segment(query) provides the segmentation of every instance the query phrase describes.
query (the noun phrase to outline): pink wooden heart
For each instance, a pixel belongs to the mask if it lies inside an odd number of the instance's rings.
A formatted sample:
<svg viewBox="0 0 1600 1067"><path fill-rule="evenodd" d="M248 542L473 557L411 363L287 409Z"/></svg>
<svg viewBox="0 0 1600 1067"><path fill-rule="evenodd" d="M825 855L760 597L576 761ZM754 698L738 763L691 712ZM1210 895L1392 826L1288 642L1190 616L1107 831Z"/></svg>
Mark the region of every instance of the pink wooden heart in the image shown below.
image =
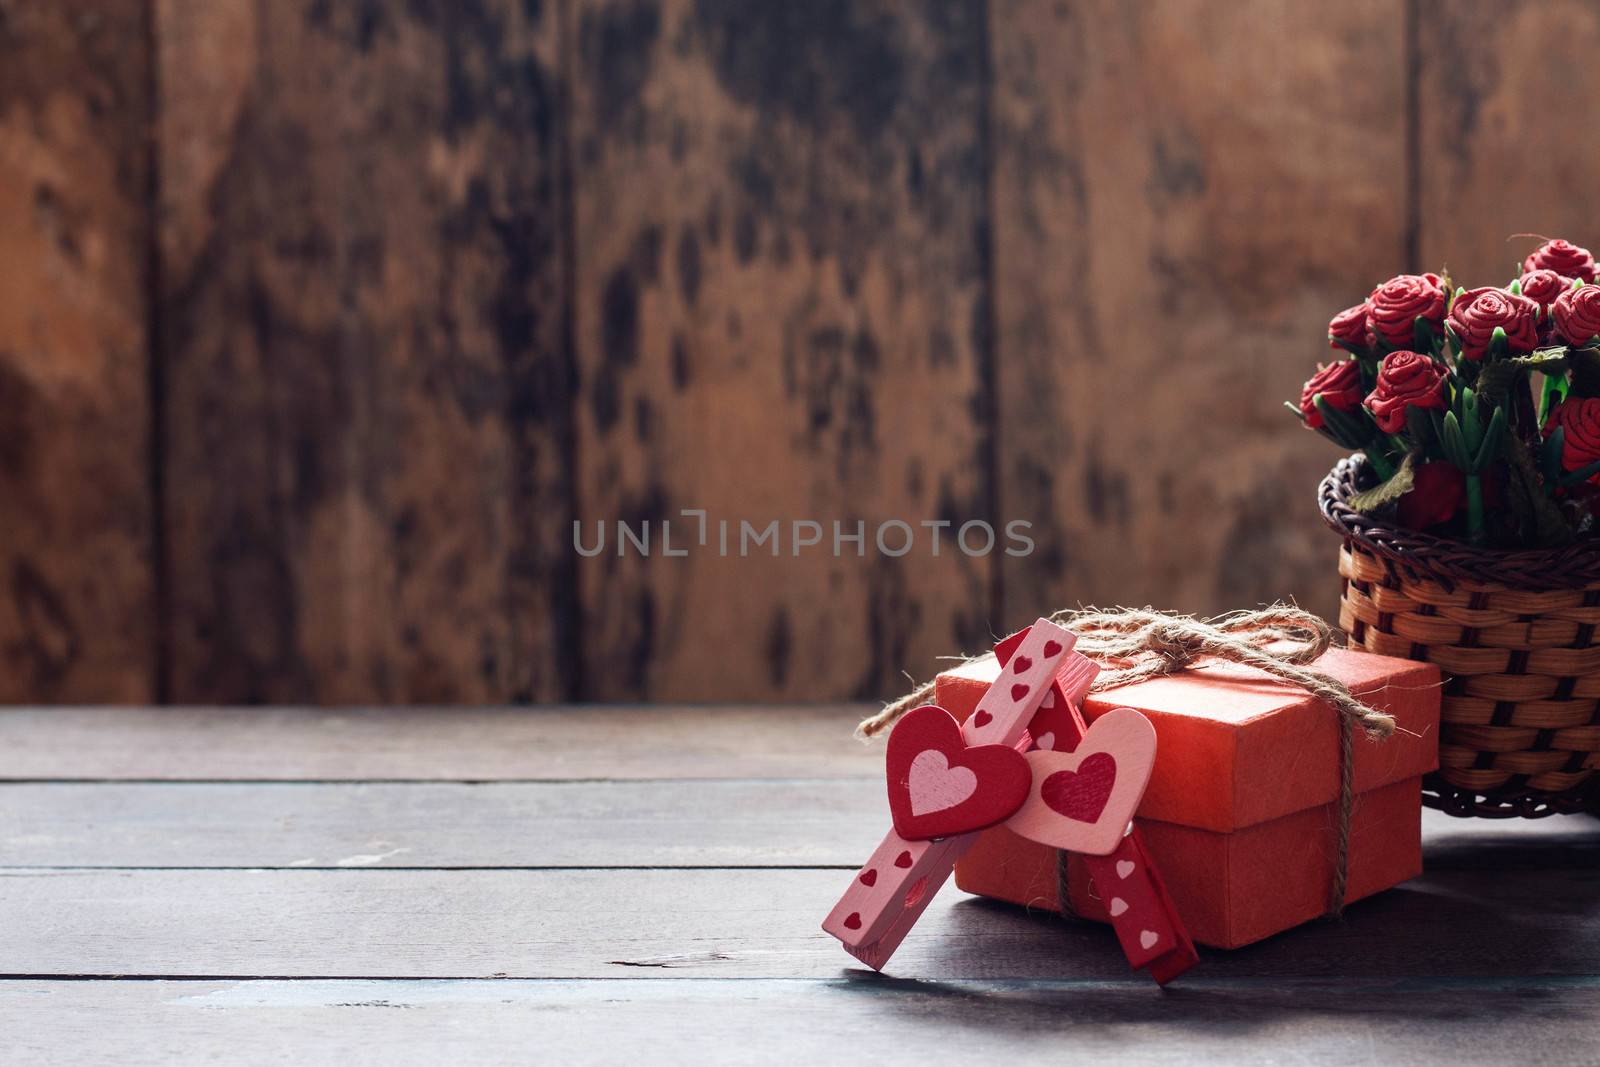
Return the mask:
<svg viewBox="0 0 1600 1067"><path fill-rule="evenodd" d="M1132 709L1118 708L1096 719L1072 753L1037 749L1025 755L1033 776L1028 798L1005 825L1023 837L1056 848L1088 855L1106 855L1115 851L1145 791L1152 768L1156 742L1155 731L1145 716Z"/></svg>

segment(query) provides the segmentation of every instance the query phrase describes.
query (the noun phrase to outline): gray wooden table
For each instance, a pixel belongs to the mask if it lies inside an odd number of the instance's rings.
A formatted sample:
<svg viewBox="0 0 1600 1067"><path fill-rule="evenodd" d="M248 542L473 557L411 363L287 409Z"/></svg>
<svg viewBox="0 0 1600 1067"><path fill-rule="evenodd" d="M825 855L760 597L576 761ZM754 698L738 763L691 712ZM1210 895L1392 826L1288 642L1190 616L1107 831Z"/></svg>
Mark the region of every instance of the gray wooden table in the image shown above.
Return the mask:
<svg viewBox="0 0 1600 1067"><path fill-rule="evenodd" d="M1165 992L1129 972L1109 931L943 891L882 977L856 966L817 925L885 826L878 749L850 740L858 706L745 708L397 709L0 709L0 1063L221 1062L376 1064L514 1062L957 1062L1306 1063L1597 1064L1600 1051L1600 823L1583 816L1508 825L1425 818L1428 874L1347 912L1234 953L1205 952L1201 966Z"/></svg>

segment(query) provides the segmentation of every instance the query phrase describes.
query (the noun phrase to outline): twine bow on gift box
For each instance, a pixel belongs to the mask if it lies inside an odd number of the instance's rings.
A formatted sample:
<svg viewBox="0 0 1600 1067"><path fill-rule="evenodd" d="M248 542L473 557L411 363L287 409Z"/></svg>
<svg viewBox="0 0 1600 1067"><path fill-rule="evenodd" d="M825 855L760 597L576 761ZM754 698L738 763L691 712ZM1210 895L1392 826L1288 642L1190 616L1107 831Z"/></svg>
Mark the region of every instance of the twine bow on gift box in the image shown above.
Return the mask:
<svg viewBox="0 0 1600 1067"><path fill-rule="evenodd" d="M1049 617L1078 636L1074 650L1105 666L1090 689L1098 692L1181 671L1206 658L1234 662L1266 673L1303 689L1339 714L1341 723L1340 784L1335 863L1328 914L1335 917L1342 912L1347 885L1350 820L1353 801L1353 743L1358 726L1372 740L1386 740L1396 730L1393 717L1363 702L1336 678L1303 666L1319 658L1333 644L1334 630L1319 616L1281 603L1261 610L1235 612L1207 620L1143 609L1061 611ZM930 681L892 703L857 727L857 735L866 740L884 731L905 713L932 700L936 686ZM1063 912L1068 908L1065 886L1065 853L1060 853L1061 897ZM965 659L969 663L995 659L993 652Z"/></svg>

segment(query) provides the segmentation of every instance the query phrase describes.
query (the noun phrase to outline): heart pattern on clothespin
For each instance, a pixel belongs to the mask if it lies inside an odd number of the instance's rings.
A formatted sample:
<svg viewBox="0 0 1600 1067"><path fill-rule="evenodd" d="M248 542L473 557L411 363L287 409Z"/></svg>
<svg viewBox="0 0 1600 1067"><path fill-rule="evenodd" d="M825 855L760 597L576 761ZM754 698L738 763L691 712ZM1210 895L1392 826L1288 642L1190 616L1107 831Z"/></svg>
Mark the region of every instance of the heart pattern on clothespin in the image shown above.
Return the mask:
<svg viewBox="0 0 1600 1067"><path fill-rule="evenodd" d="M1078 709L1099 669L1091 660L1073 651L1074 635L1042 617L1030 627L995 645L1001 670L965 723L958 727L946 710L929 704L910 712L890 731L888 789L895 825L856 873L822 925L855 958L881 971L982 828L1017 815L1035 787L1036 770L1017 752L1048 738L1039 756L1067 756L1070 765L1046 767L1046 775L1070 772L1052 787L1051 799L1070 813L1095 818L1094 827L1111 822L1125 787L1124 752L1105 745L1103 761L1087 762L1097 746L1080 743L1087 732ZM1110 855L1082 855L1093 886L1112 886L1122 905L1111 919L1128 961L1164 985L1188 969L1197 958L1136 830L1119 839ZM1138 774L1141 791L1148 767Z"/></svg>
<svg viewBox="0 0 1600 1067"><path fill-rule="evenodd" d="M1012 747L999 744L968 746L959 724L948 711L935 705L926 705L907 713L893 728L888 742L886 765L889 805L896 834L907 840L930 840L958 835L995 825L1016 812L1028 795L1032 775L1026 759Z"/></svg>
<svg viewBox="0 0 1600 1067"><path fill-rule="evenodd" d="M1107 855L1116 850L1142 798L1152 770L1156 744L1155 730L1146 717L1134 710L1120 707L1096 719L1071 753L1038 748L1025 756L1032 778L1028 798L1005 825L1025 838L1056 848L1089 855Z"/></svg>

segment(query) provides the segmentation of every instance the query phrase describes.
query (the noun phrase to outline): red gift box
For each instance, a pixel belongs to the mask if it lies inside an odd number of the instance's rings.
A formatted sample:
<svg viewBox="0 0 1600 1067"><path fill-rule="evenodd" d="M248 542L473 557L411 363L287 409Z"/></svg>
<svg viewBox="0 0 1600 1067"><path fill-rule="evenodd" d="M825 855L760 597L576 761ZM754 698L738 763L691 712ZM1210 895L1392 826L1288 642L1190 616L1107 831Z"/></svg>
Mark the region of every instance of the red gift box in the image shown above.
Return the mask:
<svg viewBox="0 0 1600 1067"><path fill-rule="evenodd" d="M1195 669L1091 695L1083 710L1090 721L1116 707L1133 707L1149 717L1159 738L1153 772L1137 816L1144 840L1194 941L1225 949L1246 945L1326 913L1335 864L1338 814L1340 725L1339 714L1298 688L1241 665L1208 662ZM1347 904L1420 874L1420 777L1437 766L1440 675L1434 666L1336 648L1312 667L1343 682L1361 699L1395 717L1397 729L1389 739L1376 743L1357 730L1353 762L1354 800L1349 831ZM1058 910L1055 850L1023 839L1002 826L984 833L956 867L956 884L965 891L1034 907ZM943 673L937 680L937 702L964 721L999 671L992 658ZM1108 920L1078 856L1069 861L1069 895L1074 910L1089 919ZM1036 717L1034 736L1048 732Z"/></svg>

